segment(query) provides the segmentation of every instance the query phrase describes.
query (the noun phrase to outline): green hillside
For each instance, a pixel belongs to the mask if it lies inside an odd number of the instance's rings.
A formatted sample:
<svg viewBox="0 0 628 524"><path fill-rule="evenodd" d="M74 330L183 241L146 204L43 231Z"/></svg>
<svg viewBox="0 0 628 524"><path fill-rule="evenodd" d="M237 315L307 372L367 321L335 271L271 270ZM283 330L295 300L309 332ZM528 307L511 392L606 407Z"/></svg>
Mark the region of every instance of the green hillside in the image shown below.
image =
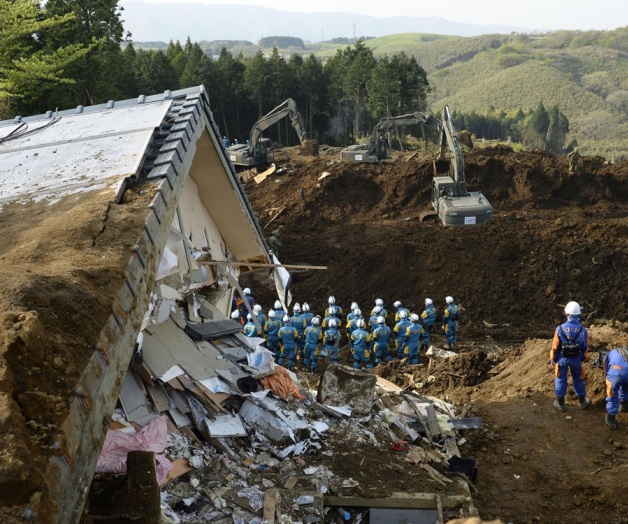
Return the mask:
<svg viewBox="0 0 628 524"><path fill-rule="evenodd" d="M458 111L488 114L503 111L509 113L534 109L541 101L547 108L557 104L570 121L570 138L575 138L587 154L599 154L609 158L628 157L628 34L628 27L612 31L571 32L565 31L543 35L490 35L468 38L453 38L416 44L408 50L426 70L432 90L428 103L436 112L446 103Z"/></svg>

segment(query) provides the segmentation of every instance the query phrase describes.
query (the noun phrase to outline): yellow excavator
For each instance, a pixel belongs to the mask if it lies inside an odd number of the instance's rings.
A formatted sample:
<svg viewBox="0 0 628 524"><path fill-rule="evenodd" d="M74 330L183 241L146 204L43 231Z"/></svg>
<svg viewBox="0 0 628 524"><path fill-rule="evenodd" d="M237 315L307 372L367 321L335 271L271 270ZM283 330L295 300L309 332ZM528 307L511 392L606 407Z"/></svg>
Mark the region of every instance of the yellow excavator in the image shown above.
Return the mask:
<svg viewBox="0 0 628 524"><path fill-rule="evenodd" d="M297 109L295 101L289 98L257 121L252 128L250 134L250 138L247 144L235 144L226 148L227 157L236 168L238 170L248 169L259 166L266 166L271 163L274 158L271 139L261 137L263 131L287 116L291 119L292 125L298 136L300 143L303 145L305 138L305 131L301 115Z"/></svg>
<svg viewBox="0 0 628 524"><path fill-rule="evenodd" d="M438 160L434 162L434 174L432 186L432 205L435 210L421 214L421 221L429 217L438 216L444 226L466 226L486 224L493 220L493 207L481 192L468 192L464 170L464 162L458 134L452 123L448 105L443 108L442 117L440 121L429 113L422 113L423 123L440 131L440 149ZM447 166L446 152L449 149L449 160L447 172L441 172L439 167L443 165Z"/></svg>

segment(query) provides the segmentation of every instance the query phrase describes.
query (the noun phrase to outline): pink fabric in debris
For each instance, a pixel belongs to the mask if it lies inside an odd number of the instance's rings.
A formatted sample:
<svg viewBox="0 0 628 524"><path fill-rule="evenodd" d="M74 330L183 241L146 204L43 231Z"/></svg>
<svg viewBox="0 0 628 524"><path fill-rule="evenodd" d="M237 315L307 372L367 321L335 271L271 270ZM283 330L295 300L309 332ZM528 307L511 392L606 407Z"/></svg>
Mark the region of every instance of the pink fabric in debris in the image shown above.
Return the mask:
<svg viewBox="0 0 628 524"><path fill-rule="evenodd" d="M164 456L159 454L165 450L167 442L167 423L164 415L154 419L148 424L135 433L128 433L118 430L108 430L103 447L96 466L96 473L125 473L127 456L128 452L133 450L150 451L157 453L156 458L157 462L156 469L157 482L161 485L168 473L173 467L172 463Z"/></svg>

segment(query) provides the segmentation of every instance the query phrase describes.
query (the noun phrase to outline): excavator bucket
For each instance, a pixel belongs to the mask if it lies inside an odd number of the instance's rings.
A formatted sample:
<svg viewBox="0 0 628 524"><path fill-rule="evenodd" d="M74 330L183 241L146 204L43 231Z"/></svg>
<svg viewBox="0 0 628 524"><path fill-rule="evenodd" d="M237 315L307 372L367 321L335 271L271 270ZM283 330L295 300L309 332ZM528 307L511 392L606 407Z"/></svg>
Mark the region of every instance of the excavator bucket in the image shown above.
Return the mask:
<svg viewBox="0 0 628 524"><path fill-rule="evenodd" d="M419 217L420 221L422 222L434 219L438 217L438 215L436 211L432 209L430 210L422 211Z"/></svg>

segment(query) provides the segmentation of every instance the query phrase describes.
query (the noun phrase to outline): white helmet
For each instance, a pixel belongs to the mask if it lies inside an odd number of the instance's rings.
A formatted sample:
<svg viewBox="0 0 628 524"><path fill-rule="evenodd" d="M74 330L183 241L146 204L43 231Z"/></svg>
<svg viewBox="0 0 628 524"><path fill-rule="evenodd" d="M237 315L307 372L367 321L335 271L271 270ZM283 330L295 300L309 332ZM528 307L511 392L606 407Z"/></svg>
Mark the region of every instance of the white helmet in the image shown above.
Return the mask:
<svg viewBox="0 0 628 524"><path fill-rule="evenodd" d="M430 306L433 305L433 300L430 298L426 298L425 300L425 304L426 306Z"/></svg>
<svg viewBox="0 0 628 524"><path fill-rule="evenodd" d="M249 312L249 314L247 314L247 320L251 321L252 320L252 316Z"/></svg>
<svg viewBox="0 0 628 524"><path fill-rule="evenodd" d="M410 315L410 320L413 322L418 322L419 320L419 316L416 314L414 313Z"/></svg>
<svg viewBox="0 0 628 524"><path fill-rule="evenodd" d="M328 324L329 327L331 328L335 328L337 327L337 323L335 319L331 319Z"/></svg>
<svg viewBox="0 0 628 524"><path fill-rule="evenodd" d="M280 301L278 300L276 300L274 304L274 309L281 309L282 307L282 305Z"/></svg>
<svg viewBox="0 0 628 524"><path fill-rule="evenodd" d="M398 309L398 308L402 306L402 302L398 300L396 301L395 301L393 305L394 305L394 307Z"/></svg>
<svg viewBox="0 0 628 524"><path fill-rule="evenodd" d="M301 311L301 307L299 303L295 303L295 305L293 307L293 311L296 313Z"/></svg>
<svg viewBox="0 0 628 524"><path fill-rule="evenodd" d="M268 316L270 318L274 318L276 315L275 311L271 309L270 311L269 309Z"/></svg>
<svg viewBox="0 0 628 524"><path fill-rule="evenodd" d="M231 319L238 320L239 320L240 316L240 314L239 310L234 310L231 314Z"/></svg>
<svg viewBox="0 0 628 524"><path fill-rule="evenodd" d="M378 317L380 312L381 314L382 308L378 305L374 307L373 312Z"/></svg>
<svg viewBox="0 0 628 524"><path fill-rule="evenodd" d="M385 322L385 318L382 316L378 316L377 319L377 323L380 324L384 324Z"/></svg>
<svg viewBox="0 0 628 524"><path fill-rule="evenodd" d="M359 307L357 303L358 302L352 302L351 305L350 310L353 311Z"/></svg>
<svg viewBox="0 0 628 524"><path fill-rule="evenodd" d="M379 298L375 301L376 306L383 307L384 304L383 299Z"/></svg>
<svg viewBox="0 0 628 524"><path fill-rule="evenodd" d="M251 293L251 292L250 288L244 288L243 293L246 295L250 295Z"/></svg>
<svg viewBox="0 0 628 524"><path fill-rule="evenodd" d="M335 298L334 296L330 296L328 299L328 304L332 305L335 304Z"/></svg>
<svg viewBox="0 0 628 524"><path fill-rule="evenodd" d="M399 317L400 319L404 319L407 318L408 314L407 311L403 310L399 312Z"/></svg>
<svg viewBox="0 0 628 524"><path fill-rule="evenodd" d="M452 304L454 301L453 297L449 296L448 295L445 299L447 304Z"/></svg>
<svg viewBox="0 0 628 524"><path fill-rule="evenodd" d="M310 311L310 307L309 304L304 302L302 307L303 311L308 312Z"/></svg>
<svg viewBox="0 0 628 524"><path fill-rule="evenodd" d="M573 301L571 301L566 305L564 310L565 314L573 316L578 316L581 314L581 310L580 306L577 302Z"/></svg>
<svg viewBox="0 0 628 524"><path fill-rule="evenodd" d="M360 309L355 309L353 313L354 313L354 317L361 317L362 315L362 313Z"/></svg>
<svg viewBox="0 0 628 524"><path fill-rule="evenodd" d="M363 328L365 326L365 322L364 319L361 318L357 320L356 325L359 328Z"/></svg>
<svg viewBox="0 0 628 524"><path fill-rule="evenodd" d="M320 319L317 317L313 317L311 323L316 326L320 324ZM331 324L331 321L330 322Z"/></svg>
<svg viewBox="0 0 628 524"><path fill-rule="evenodd" d="M262 306L258 304L256 304L253 309L254 312L258 314L262 312Z"/></svg>
<svg viewBox="0 0 628 524"><path fill-rule="evenodd" d="M289 323L290 321L290 317L287 315L286 314L283 318L283 322L285 323Z"/></svg>

